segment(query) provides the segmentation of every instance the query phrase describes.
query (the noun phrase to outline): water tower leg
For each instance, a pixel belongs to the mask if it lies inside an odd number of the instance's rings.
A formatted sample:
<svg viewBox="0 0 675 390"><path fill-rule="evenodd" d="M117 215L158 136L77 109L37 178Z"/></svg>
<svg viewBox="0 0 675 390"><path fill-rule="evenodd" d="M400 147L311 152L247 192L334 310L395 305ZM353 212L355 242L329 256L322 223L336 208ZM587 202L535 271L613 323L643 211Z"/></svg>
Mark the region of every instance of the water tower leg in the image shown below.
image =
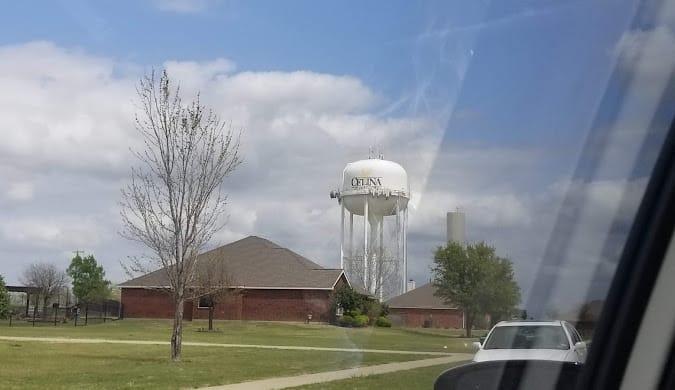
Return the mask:
<svg viewBox="0 0 675 390"><path fill-rule="evenodd" d="M403 271L404 289L404 293L408 291L407 284L408 275L407 274L408 271L407 262L407 216L408 218L407 207L403 215L403 225L402 229L403 233Z"/></svg>
<svg viewBox="0 0 675 390"><path fill-rule="evenodd" d="M341 202L341 214L340 247L340 269L344 269L344 240L345 220L345 209L344 204L345 203Z"/></svg>
<svg viewBox="0 0 675 390"><path fill-rule="evenodd" d="M374 223L370 222L370 244L369 251L370 255L369 262L369 268L370 276L369 274L370 292L375 296L377 293L377 282L378 268L377 237L377 231L378 225L377 216L373 218Z"/></svg>
<svg viewBox="0 0 675 390"><path fill-rule="evenodd" d="M353 231L354 219L354 215L351 211L350 213L349 232L349 250L348 255L350 259L353 259L354 254L353 247Z"/></svg>
<svg viewBox="0 0 675 390"><path fill-rule="evenodd" d="M397 196L396 200L395 217L395 239L396 241L395 252L396 253L392 254L395 261L396 276L402 277L401 268L402 257L401 254L401 219L399 198ZM397 293L401 294L405 292L405 287L406 283L405 278L402 284L397 292Z"/></svg>
<svg viewBox="0 0 675 390"><path fill-rule="evenodd" d="M383 284L384 262L384 253L383 228L383 224L384 218L380 216L379 227L379 259L378 272L379 282L378 280L379 288L379 301L382 302L383 300Z"/></svg>
<svg viewBox="0 0 675 390"><path fill-rule="evenodd" d="M368 196L364 194L364 259L363 276L364 290L368 291Z"/></svg>

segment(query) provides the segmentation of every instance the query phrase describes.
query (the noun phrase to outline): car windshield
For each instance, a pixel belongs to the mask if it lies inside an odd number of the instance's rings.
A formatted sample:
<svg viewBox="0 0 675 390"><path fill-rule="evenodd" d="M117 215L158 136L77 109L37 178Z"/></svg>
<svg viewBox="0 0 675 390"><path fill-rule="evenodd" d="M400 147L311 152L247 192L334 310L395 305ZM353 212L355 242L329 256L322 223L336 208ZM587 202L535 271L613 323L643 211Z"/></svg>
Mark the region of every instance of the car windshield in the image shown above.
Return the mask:
<svg viewBox="0 0 675 390"><path fill-rule="evenodd" d="M570 349L565 358L582 363L588 354L620 258L675 110L675 1L647 0L382 0L378 1L160 0L108 1L6 1L0 20L0 388L180 389L247 383L257 389L277 380L309 388L429 388L440 371L481 357L474 344L499 323L563 323L577 330L569 344L562 326L499 326L485 344L485 349ZM321 372L327 383L311 382Z"/></svg>
<svg viewBox="0 0 675 390"><path fill-rule="evenodd" d="M571 348L562 327L557 325L529 325L527 326L501 326L494 328L485 342L484 349L554 349L565 350Z"/></svg>

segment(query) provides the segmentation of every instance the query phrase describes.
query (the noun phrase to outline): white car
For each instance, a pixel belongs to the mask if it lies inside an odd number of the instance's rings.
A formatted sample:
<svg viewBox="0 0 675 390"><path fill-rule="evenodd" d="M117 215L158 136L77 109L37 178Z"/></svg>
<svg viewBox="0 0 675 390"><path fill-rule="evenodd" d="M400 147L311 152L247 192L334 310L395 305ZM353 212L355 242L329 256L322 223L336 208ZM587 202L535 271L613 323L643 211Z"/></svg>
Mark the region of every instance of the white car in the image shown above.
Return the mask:
<svg viewBox="0 0 675 390"><path fill-rule="evenodd" d="M585 363L587 352L587 347L577 331L572 325L564 321L503 321L494 326L483 343L473 343L478 349L472 361L476 362L502 360L542 360L563 361Z"/></svg>

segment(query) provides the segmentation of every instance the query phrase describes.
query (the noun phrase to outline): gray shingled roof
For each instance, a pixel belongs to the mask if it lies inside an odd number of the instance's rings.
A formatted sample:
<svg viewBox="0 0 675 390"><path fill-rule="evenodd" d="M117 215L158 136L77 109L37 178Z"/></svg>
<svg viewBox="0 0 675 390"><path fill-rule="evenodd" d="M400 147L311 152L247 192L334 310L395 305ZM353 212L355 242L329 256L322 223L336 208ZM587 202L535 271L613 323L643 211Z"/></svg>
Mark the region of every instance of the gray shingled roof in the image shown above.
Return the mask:
<svg viewBox="0 0 675 390"><path fill-rule="evenodd" d="M326 269L298 254L271 241L255 236L250 236L245 238L204 253L198 257L198 262L205 265L213 261L223 261L232 281L233 287L250 288L289 288L312 289L332 289L342 273L341 269ZM125 282L118 286L122 287L162 287L169 286L165 269L161 269Z"/></svg>
<svg viewBox="0 0 675 390"><path fill-rule="evenodd" d="M386 302L390 308L415 308L438 309L456 309L456 306L446 304L443 299L434 295L436 289L429 283L393 298Z"/></svg>

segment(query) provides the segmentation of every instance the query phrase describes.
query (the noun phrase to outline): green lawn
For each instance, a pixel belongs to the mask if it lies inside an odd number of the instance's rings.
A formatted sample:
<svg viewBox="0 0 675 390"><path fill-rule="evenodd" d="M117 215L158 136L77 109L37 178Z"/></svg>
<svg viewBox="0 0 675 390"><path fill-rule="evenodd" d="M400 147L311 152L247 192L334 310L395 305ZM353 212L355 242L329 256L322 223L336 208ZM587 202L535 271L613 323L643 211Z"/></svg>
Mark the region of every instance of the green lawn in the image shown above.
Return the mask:
<svg viewBox="0 0 675 390"><path fill-rule="evenodd" d="M468 363L466 362L459 362L448 364L408 370L385 374L361 377L292 388L294 390L342 390L346 389L355 390L375 390L380 389L384 390L401 389L431 389L438 375L450 367Z"/></svg>
<svg viewBox="0 0 675 390"><path fill-rule="evenodd" d="M92 388L180 388L234 383L249 380L334 370L374 364L422 359L428 356L379 353L354 353L321 351L265 350L249 348L229 348L184 346L184 360L179 363L171 363L168 358L170 348L165 345L76 344L12 341L0 341L0 388L57 388L79 389ZM317 324L223 321L215 322L216 333L199 331L207 325L205 321L185 322L184 341L245 344L384 349L440 352L471 352L471 339L460 338L460 330L415 330L380 328L349 329ZM151 340L170 341L171 320L135 320L127 319L102 324L74 327L72 323L55 326L44 323L33 327L26 323L0 324L0 336L58 337L75 338L98 338L128 340ZM405 375L415 375L424 380L423 371L415 370Z"/></svg>
<svg viewBox="0 0 675 390"><path fill-rule="evenodd" d="M107 389L128 388L151 389L170 389L236 383L248 380L279 376L295 375L392 362L420 359L426 357L390 354L328 352L320 351L267 350L243 348L184 347L183 362L171 363L168 358L168 346L146 346L103 344L60 344L33 342L0 341L0 386L4 389Z"/></svg>
<svg viewBox="0 0 675 390"><path fill-rule="evenodd" d="M207 326L205 321L184 322L184 341L247 344L280 345L349 348L386 349L441 352L473 352L471 342L475 340L459 337L463 332L456 330L442 330L374 328L355 329L316 324L261 322L215 321L216 332L200 332L199 329ZM0 335L13 336L92 338L103 338L133 340L170 340L171 320L139 320L125 319L101 324L75 327L71 324L55 326L43 323L34 328L25 323L8 327L6 323L0 325Z"/></svg>

